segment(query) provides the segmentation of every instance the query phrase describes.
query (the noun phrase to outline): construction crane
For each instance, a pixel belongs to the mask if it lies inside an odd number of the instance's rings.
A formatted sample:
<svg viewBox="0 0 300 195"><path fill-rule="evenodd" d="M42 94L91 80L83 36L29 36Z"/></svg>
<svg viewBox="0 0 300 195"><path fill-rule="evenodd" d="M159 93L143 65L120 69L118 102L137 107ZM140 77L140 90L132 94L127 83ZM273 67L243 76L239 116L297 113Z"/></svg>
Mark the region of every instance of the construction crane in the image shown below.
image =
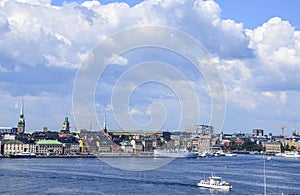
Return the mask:
<svg viewBox="0 0 300 195"><path fill-rule="evenodd" d="M286 127L287 126L283 125L281 127L282 132L282 136L284 136L284 131Z"/></svg>
<svg viewBox="0 0 300 195"><path fill-rule="evenodd" d="M93 130L93 124L96 125L98 125L98 123L93 121L88 121L90 122L79 122L76 124L80 124L89 125L89 129L92 130Z"/></svg>
<svg viewBox="0 0 300 195"><path fill-rule="evenodd" d="M70 130L71 128L74 129L75 132L77 132L77 126L70 126Z"/></svg>

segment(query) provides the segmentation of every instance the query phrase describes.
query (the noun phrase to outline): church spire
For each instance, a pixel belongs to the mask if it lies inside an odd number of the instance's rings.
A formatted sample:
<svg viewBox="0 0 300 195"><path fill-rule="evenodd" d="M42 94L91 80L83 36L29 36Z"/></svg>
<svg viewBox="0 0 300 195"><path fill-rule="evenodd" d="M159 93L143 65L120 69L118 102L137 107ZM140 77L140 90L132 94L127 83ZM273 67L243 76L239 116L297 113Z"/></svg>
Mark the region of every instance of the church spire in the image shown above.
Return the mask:
<svg viewBox="0 0 300 195"><path fill-rule="evenodd" d="M20 115L18 124L18 128L17 132L18 134L26 132L25 131L25 124L24 109L24 102L22 97L21 106Z"/></svg>
<svg viewBox="0 0 300 195"><path fill-rule="evenodd" d="M105 112L104 118L103 129L105 133L107 133L106 120L106 114Z"/></svg>
<svg viewBox="0 0 300 195"><path fill-rule="evenodd" d="M24 101L22 96L21 107L20 114L20 118L24 118Z"/></svg>

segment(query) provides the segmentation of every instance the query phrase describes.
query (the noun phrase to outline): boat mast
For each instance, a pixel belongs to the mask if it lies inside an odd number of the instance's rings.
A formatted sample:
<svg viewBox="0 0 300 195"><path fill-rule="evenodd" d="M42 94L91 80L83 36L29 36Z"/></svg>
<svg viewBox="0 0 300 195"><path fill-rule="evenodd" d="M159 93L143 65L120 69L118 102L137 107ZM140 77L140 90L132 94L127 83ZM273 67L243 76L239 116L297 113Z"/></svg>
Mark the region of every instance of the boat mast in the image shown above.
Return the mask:
<svg viewBox="0 0 300 195"><path fill-rule="evenodd" d="M266 173L265 160L265 155L263 155L264 163L264 195L267 195L267 191L266 180Z"/></svg>

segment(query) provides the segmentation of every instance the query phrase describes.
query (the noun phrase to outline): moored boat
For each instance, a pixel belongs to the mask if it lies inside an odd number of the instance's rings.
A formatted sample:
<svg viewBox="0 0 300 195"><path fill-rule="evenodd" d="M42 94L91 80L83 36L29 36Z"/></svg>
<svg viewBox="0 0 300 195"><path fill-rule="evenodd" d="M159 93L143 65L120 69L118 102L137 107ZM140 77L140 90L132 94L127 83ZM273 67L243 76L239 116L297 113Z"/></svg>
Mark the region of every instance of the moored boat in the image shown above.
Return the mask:
<svg viewBox="0 0 300 195"><path fill-rule="evenodd" d="M167 150L159 149L155 149L154 152L154 157L159 158L197 158L198 154L199 153L191 151L185 150Z"/></svg>
<svg viewBox="0 0 300 195"><path fill-rule="evenodd" d="M214 154L213 153L209 151L204 151L206 152L199 153L198 156L200 158L210 158L214 156Z"/></svg>
<svg viewBox="0 0 300 195"><path fill-rule="evenodd" d="M238 156L236 154L232 153L225 153L225 156L228 156L233 157Z"/></svg>
<svg viewBox="0 0 300 195"><path fill-rule="evenodd" d="M35 158L36 156L36 154L35 153L27 152L22 152L15 154L11 154L10 157L13 158Z"/></svg>
<svg viewBox="0 0 300 195"><path fill-rule="evenodd" d="M225 156L225 153L221 150L219 151L217 151L216 154L218 154L220 156Z"/></svg>
<svg viewBox="0 0 300 195"><path fill-rule="evenodd" d="M198 183L198 187L200 187L212 189L228 190L232 189L232 186L228 183L222 180L222 177L215 175L212 174L207 180L202 180Z"/></svg>
<svg viewBox="0 0 300 195"><path fill-rule="evenodd" d="M289 158L300 158L300 154L297 153L299 152L288 152L290 153L286 153L284 156L284 157Z"/></svg>
<svg viewBox="0 0 300 195"><path fill-rule="evenodd" d="M282 157L286 156L285 155L285 153L276 153L275 156Z"/></svg>

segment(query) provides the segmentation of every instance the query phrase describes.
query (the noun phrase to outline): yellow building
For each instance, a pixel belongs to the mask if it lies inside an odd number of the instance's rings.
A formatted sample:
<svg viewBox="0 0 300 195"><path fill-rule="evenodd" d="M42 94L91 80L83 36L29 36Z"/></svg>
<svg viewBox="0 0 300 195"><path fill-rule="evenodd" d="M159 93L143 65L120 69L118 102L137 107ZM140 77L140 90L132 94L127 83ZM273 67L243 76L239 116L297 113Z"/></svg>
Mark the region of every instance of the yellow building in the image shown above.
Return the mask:
<svg viewBox="0 0 300 195"><path fill-rule="evenodd" d="M285 143L290 149L293 148L295 148L295 150L297 146L295 141L289 141Z"/></svg>
<svg viewBox="0 0 300 195"><path fill-rule="evenodd" d="M81 152L85 151L82 149L84 148L84 144L82 140L78 140L79 146L79 151Z"/></svg>

